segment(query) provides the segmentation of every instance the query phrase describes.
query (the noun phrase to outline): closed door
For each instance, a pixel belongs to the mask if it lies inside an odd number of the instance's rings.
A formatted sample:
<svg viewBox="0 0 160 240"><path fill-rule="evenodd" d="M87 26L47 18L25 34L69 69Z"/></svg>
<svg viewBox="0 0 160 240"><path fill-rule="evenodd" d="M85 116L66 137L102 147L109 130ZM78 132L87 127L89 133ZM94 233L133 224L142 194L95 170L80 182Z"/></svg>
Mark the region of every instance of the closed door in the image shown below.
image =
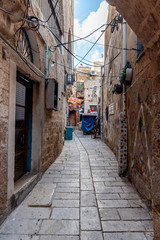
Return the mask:
<svg viewBox="0 0 160 240"><path fill-rule="evenodd" d="M28 131L28 100L28 85L27 81L23 80L19 76L16 83L16 114L15 125L16 123L15 130L15 182L27 172L27 151Z"/></svg>

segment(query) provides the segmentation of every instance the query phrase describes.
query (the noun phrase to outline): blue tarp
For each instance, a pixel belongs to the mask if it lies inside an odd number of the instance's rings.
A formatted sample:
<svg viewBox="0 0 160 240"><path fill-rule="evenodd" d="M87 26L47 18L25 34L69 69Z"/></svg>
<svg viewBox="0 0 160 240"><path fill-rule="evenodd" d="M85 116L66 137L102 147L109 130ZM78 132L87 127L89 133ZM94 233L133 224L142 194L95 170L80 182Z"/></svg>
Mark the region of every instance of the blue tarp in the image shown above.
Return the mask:
<svg viewBox="0 0 160 240"><path fill-rule="evenodd" d="M83 116L82 120L82 124L81 128L84 133L86 133L92 130L95 125L96 120L96 116Z"/></svg>

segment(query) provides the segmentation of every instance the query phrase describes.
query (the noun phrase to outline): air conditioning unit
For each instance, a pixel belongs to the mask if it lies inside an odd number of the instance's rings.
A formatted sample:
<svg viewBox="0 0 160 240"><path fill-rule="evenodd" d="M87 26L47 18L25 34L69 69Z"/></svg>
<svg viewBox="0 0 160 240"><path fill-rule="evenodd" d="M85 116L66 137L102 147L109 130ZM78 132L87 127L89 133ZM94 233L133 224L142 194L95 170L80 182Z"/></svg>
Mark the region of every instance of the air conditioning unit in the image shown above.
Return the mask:
<svg viewBox="0 0 160 240"><path fill-rule="evenodd" d="M96 71L91 71L91 75L94 76L96 75Z"/></svg>

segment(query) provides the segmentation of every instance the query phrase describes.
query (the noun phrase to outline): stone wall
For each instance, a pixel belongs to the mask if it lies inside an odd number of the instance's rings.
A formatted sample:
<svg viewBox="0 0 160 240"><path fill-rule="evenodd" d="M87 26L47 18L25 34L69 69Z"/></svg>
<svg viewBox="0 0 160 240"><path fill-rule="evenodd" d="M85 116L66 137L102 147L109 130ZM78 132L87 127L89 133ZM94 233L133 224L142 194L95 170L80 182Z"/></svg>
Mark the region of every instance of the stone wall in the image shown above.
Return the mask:
<svg viewBox="0 0 160 240"><path fill-rule="evenodd" d="M9 64L9 57L6 58L8 59L3 59L2 56L2 45L0 45L0 79L1 81L0 86L0 177L1 175L0 182L0 220L3 219L3 211L6 209L7 205L7 183L8 163L8 154L7 150L8 146L8 124L9 108L8 110L9 102L9 76L8 72Z"/></svg>
<svg viewBox="0 0 160 240"><path fill-rule="evenodd" d="M55 79L60 84L59 99L59 108L56 110L46 110L46 84L44 78L38 77L22 60L12 49L1 40L0 43L0 71L1 75L0 88L0 166L0 173L1 177L0 182L0 222L3 221L12 206L15 191L14 176L15 134L15 107L16 85L16 80L17 70L33 81L32 122L32 146L31 169L31 173L41 175L55 160L62 150L65 123L66 101L67 94L64 90L64 77L68 70L67 67L67 51L61 51L59 47L52 56L48 53L48 60L49 66L47 74L49 78ZM57 44L53 36L46 28L42 27L39 28L38 32L29 30L26 25L24 25L31 43L32 52L34 58L34 62L29 64L38 75L43 75L45 68L45 55L46 45L52 48ZM64 36L64 41L68 42L68 32L73 32L73 7L71 7L71 1L63 1L64 8L63 19L64 24L63 28ZM14 38L13 33L20 27L21 23L19 20L8 16L7 18L2 19L5 24L9 28L1 29L0 27L0 32L13 47L14 43ZM6 6L8 11L12 11L21 17L23 17L25 6L22 6L17 13L16 4L21 4L18 0L13 2L13 9L9 1ZM34 14L37 14L38 18L42 18L42 14L36 1L33 1ZM33 11L29 7L29 14L33 16ZM2 58L2 47L5 51L4 58ZM51 59L57 63L53 67L51 66L52 62ZM14 65L14 70L11 65L12 61ZM0 1L0 6L4 7L2 3ZM73 51L73 44L70 49ZM11 30L9 27L11 24Z"/></svg>
<svg viewBox="0 0 160 240"><path fill-rule="evenodd" d="M120 84L118 75L119 76L122 71L123 65L123 45L122 24L119 24L119 31L115 30L113 34L110 34L110 28L106 33L106 40L110 35L110 41L107 43L111 46L115 46L116 48L109 47L106 51L106 59L105 64L107 64L105 68L105 73L103 93L104 131L104 140L112 149L116 155L119 162L120 168L123 168L123 156L127 156L127 152L125 148L126 144L128 144L128 156L129 176L139 192L147 201L150 206L151 204L151 184L150 180L151 170L152 144L152 128L151 124L152 120L152 81L150 73L150 61L146 55L137 56L137 51L127 50L127 61L129 61L133 69L133 77L131 85L127 86L125 90L126 95L127 121L128 135L125 131L125 127L123 124L124 106L124 94L113 94L112 92L114 84ZM128 25L127 27L127 49L137 49L137 38L135 34ZM119 143L120 139L125 137L125 133L129 136L127 142ZM110 18L113 16L113 12L116 9L110 7ZM112 62L112 59L119 54L117 58ZM106 117L106 109L108 112L108 120ZM119 173L121 173L121 169L119 169ZM108 22L111 21L109 18ZM111 64L108 65L109 61Z"/></svg>
<svg viewBox="0 0 160 240"><path fill-rule="evenodd" d="M136 132L134 140L131 140L130 144L131 146L131 142L140 142L141 138L143 138L142 143L139 143L139 149L136 149L137 151L135 158L138 159L133 162L132 166L137 169L137 171L132 169L130 164L130 173L136 172L136 175L139 176L136 181L134 174L130 175L137 187L142 193L144 195L150 199L152 203L154 228L155 230L155 240L160 240L160 230L159 226L160 218L160 167L159 140L160 142L159 127L159 105L160 93L159 78L160 72L159 61L160 51L159 53L160 33L160 27L159 12L160 0L151 1L153 0L133 0L126 1L116 0L108 0L109 3L115 6L120 13L125 18L144 46L145 50L145 57L143 60L142 68L140 67L141 73L136 77L142 79L134 89L136 94L134 102L137 113L134 113L134 109L129 111L130 117L130 121L133 131L135 127ZM137 123L141 125L134 127L134 119L137 119ZM149 174L150 178L148 186L146 183L147 176ZM144 185L144 189L138 186ZM133 157L131 152L129 158ZM130 150L134 148L130 146ZM137 64L138 67L141 65Z"/></svg>

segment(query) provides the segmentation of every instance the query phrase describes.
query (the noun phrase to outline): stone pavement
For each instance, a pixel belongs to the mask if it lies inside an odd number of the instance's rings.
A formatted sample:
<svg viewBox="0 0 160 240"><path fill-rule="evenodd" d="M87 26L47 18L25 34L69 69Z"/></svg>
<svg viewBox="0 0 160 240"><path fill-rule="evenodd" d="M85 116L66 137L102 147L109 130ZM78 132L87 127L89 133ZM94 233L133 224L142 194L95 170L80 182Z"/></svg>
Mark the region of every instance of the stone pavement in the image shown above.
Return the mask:
<svg viewBox="0 0 160 240"><path fill-rule="evenodd" d="M143 202L130 182L125 178L120 178L117 174L117 162L113 154L109 148L99 140L93 139L89 136L84 136L77 130L72 141L65 141L65 145L62 153L56 161L46 172L41 180L26 199L22 203L8 218L0 228L0 240L93 240L153 240L152 220L151 213Z"/></svg>

